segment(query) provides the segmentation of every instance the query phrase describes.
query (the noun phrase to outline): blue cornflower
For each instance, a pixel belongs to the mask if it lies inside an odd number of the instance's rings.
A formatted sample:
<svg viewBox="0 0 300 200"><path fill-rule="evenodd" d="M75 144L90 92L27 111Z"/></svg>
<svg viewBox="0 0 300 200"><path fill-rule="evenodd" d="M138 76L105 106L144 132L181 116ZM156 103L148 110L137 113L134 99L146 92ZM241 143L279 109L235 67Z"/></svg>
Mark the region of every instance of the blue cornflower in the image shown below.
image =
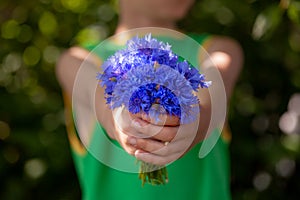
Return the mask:
<svg viewBox="0 0 300 200"><path fill-rule="evenodd" d="M128 108L131 113L135 114L139 112L143 112L148 113L149 109L150 111L151 106L153 103L153 98L147 90L147 86L143 86L141 87L133 93L129 101L129 106Z"/></svg>
<svg viewBox="0 0 300 200"><path fill-rule="evenodd" d="M142 38L135 37L127 42L126 48L118 51L103 63L104 72L97 75L97 79L101 81L101 86L105 86L105 98L112 109L116 108L123 105L132 113L136 113L143 112L155 116L166 113L172 115L177 116L181 119L181 123L188 123L196 118L199 101L192 91L197 91L199 87L203 87L207 88L211 83L205 81L204 75L200 74L198 70L192 66L186 61L180 61L178 56L171 51L171 46L155 39L150 34Z"/></svg>

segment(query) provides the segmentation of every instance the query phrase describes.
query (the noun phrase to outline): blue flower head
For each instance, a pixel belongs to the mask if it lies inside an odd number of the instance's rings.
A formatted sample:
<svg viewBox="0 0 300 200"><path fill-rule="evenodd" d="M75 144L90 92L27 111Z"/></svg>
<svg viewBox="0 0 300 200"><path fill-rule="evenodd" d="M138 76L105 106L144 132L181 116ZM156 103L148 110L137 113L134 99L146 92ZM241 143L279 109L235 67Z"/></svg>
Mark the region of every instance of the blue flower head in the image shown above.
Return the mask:
<svg viewBox="0 0 300 200"><path fill-rule="evenodd" d="M149 34L142 38L136 37L128 41L125 49L120 50L106 60L103 65L104 73L97 73L97 79L100 80L100 86L105 87L105 98L112 109L116 108L123 105L132 113L145 113L158 118L159 115L167 113L167 114L179 117L182 123L188 123L194 120L197 115L197 110L199 103L198 99L194 94L200 87L207 88L211 83L205 81L204 75L200 74L198 70L192 66L186 61L180 61L178 56L171 51L171 46L155 39Z"/></svg>

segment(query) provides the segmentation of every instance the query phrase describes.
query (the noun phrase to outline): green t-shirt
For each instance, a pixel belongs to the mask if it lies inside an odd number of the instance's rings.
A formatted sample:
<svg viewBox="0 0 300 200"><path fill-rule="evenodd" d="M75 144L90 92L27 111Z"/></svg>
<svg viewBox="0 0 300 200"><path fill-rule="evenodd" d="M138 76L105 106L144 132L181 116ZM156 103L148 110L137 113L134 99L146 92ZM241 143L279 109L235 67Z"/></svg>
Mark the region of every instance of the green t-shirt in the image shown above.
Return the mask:
<svg viewBox="0 0 300 200"><path fill-rule="evenodd" d="M81 187L84 200L163 200L169 199L176 200L226 200L231 199L229 185L229 163L228 144L220 137L214 147L206 157L202 158L198 156L201 143L192 148L186 155L167 166L169 181L166 185L154 186L147 184L143 187L142 186L137 173L130 173L114 169L96 159L98 153L105 155L110 159L122 162L122 157L111 146L104 144L103 139L106 135L104 128L97 122L95 122L92 135L92 139L90 144L92 147L86 149L93 149L93 151L85 150L82 147L80 152L74 145L80 142L71 141L72 152ZM196 35L192 37L201 45L207 36L207 35ZM114 51L107 51L107 56L97 50L93 52L99 55L103 61ZM180 45L181 48L186 48L186 51L190 51L187 45ZM96 46L90 46L86 49L91 50ZM70 137L70 140L76 140L76 137ZM218 135L220 134L216 129L214 132ZM191 56L197 53L191 52ZM193 62L197 62L196 56ZM133 165L135 159L132 157ZM68 128L69 134L72 134ZM107 47L109 48L114 49L113 47ZM117 147L118 151L121 148Z"/></svg>

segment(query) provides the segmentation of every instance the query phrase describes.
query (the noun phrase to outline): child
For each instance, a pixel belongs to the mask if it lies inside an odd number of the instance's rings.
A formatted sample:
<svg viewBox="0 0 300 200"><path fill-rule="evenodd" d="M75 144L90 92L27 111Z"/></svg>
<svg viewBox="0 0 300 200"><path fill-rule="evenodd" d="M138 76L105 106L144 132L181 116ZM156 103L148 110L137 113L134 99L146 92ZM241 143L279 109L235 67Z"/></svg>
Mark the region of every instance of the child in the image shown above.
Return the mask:
<svg viewBox="0 0 300 200"><path fill-rule="evenodd" d="M224 137L219 138L211 152L203 159L198 158L199 145L204 137L203 133L208 129L211 114L209 104L205 104L209 94L204 92L202 99L205 105L201 105L201 118L196 136L187 133L185 137L174 138L180 125L174 126L153 124L144 117L138 117L132 122L126 122L127 118L121 115L117 125L112 112L105 103L103 88L98 87L96 93L87 88L92 88L93 81L79 81L76 76L83 61L85 60L84 68L92 80L104 59L97 55L89 55L90 47L72 47L62 55L57 65L57 77L62 87L65 99L68 133L83 194L83 199L89 200L98 199L146 199L176 199L180 200L185 199L230 199L228 147ZM161 27L176 30L176 22L184 16L193 4L193 0L119 0L120 8L119 22L116 28L116 34L136 28L145 27ZM143 188L137 174L121 171L114 169L97 160L97 152L86 151L93 145L98 145L93 143L99 135L105 135L112 141L118 144L129 154L140 160L158 165L165 165L172 162L168 167L170 181L166 185L160 186L145 185ZM227 99L229 99L242 65L243 58L240 46L232 39L218 36L198 35L196 40L205 48L214 64L218 67L224 82ZM159 133L148 138L138 138L135 134L141 133L146 135L158 129ZM96 150L110 158L116 156L109 149ZM200 51L200 55L195 55L198 57L203 56L202 68L212 63L206 62L209 58ZM74 111L77 131L80 136L80 141L76 134L71 116ZM71 111L71 97L76 99ZM187 149L186 144L192 138L193 142ZM98 120L94 119L94 105ZM164 146L166 151L156 152ZM76 84L80 85L79 89L73 90ZM94 92L97 104L93 104Z"/></svg>

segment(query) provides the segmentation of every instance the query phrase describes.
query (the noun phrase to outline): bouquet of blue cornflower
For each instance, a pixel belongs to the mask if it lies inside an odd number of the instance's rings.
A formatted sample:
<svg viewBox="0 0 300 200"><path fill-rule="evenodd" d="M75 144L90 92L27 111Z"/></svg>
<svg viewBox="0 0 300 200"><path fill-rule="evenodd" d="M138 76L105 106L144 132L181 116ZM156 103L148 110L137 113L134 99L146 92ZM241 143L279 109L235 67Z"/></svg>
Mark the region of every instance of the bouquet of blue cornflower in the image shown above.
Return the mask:
<svg viewBox="0 0 300 200"><path fill-rule="evenodd" d="M105 87L105 98L111 109L123 106L133 114L145 114L155 121L159 121L161 115L168 115L179 119L180 124L185 124L193 122L199 114L199 101L195 93L200 87L207 88L211 83L205 81L204 75L200 74L198 70L189 64L188 62L172 52L170 45L157 40L149 34L142 38L136 37L128 41L125 48L116 52L103 63L103 73L98 73L97 78L100 82L100 86ZM165 184L168 180L166 166L156 166L152 164L141 161L139 177L143 183L148 182L154 185Z"/></svg>

